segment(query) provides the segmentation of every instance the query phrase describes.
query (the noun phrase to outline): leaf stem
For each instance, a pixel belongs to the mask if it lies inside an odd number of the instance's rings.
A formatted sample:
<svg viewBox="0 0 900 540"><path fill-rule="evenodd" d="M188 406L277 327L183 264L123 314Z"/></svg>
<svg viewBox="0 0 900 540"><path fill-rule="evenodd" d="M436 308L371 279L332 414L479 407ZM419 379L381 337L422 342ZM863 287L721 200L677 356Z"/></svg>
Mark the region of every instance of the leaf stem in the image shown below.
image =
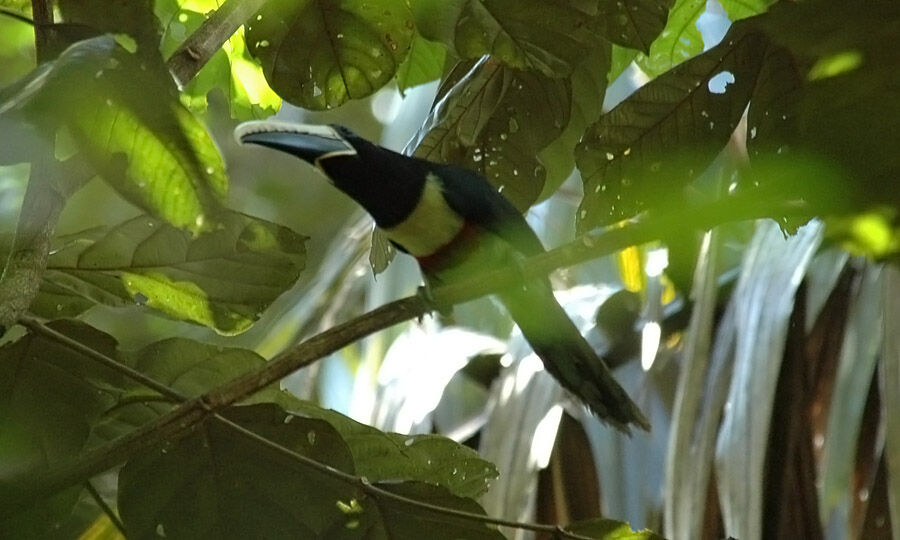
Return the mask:
<svg viewBox="0 0 900 540"><path fill-rule="evenodd" d="M85 481L84 487L92 498L101 509L110 521L123 537L127 537L124 525L119 517L116 513L102 497L90 481Z"/></svg>
<svg viewBox="0 0 900 540"><path fill-rule="evenodd" d="M6 16L27 24L34 26L35 22L30 18L10 8L6 7L0 6L0 15Z"/></svg>

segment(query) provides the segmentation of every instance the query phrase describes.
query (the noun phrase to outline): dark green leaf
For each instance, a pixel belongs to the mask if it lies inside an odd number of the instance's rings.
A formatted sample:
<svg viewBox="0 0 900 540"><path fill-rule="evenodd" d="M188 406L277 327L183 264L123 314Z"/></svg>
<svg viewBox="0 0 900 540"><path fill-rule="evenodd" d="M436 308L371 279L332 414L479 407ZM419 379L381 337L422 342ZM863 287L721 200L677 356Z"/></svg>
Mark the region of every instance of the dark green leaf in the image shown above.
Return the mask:
<svg viewBox="0 0 900 540"><path fill-rule="evenodd" d="M539 2L525 2L517 0L475 0L469 1L423 0L416 3L415 10L420 30L425 37L445 44L464 58L475 59L488 54L514 68L532 70L554 77L567 76L584 54L600 42L591 25L597 9L574 0L547 0Z"/></svg>
<svg viewBox="0 0 900 540"><path fill-rule="evenodd" d="M632 216L644 209L682 200L682 188L704 169L725 144L739 122L757 81L767 42L759 32L747 32L735 25L719 46L671 70L641 88L589 129L577 150L576 158L585 183L585 194L578 216L580 228L587 229Z"/></svg>
<svg viewBox="0 0 900 540"><path fill-rule="evenodd" d="M328 531L341 531L352 518L340 510L342 504L349 506L359 497L357 489L235 432L212 417L186 438L136 456L125 465L119 474L119 510L131 538L293 538L327 537ZM272 404L230 408L224 415L244 427L299 454L347 473L353 473L354 466L349 451L337 432L327 422L288 415Z"/></svg>
<svg viewBox="0 0 900 540"><path fill-rule="evenodd" d="M546 173L536 154L558 137L569 121L571 93L571 86L567 79L552 79L536 73L512 69L492 60L479 63L468 71L435 108L431 122L433 126L419 145L416 155L430 160L457 164L480 173L501 191L518 208L523 211L536 201L543 189ZM463 72L472 65L465 64L458 70Z"/></svg>
<svg viewBox="0 0 900 540"><path fill-rule="evenodd" d="M499 474L494 465L483 459L473 450L447 438L434 435L404 435L393 433L385 433L367 425L355 421L334 411L321 408L283 393L275 399L288 410L303 416L325 420L337 430L347 443L357 466L357 473L374 482L387 481L418 481L440 486L460 497L478 497L486 491L490 481L496 478Z"/></svg>
<svg viewBox="0 0 900 540"><path fill-rule="evenodd" d="M696 26L697 19L706 10L706 0L676 0L669 13L665 28L651 45L649 55L639 55L637 63L650 77L654 77L667 71L673 67L703 51L703 42L701 34Z"/></svg>
<svg viewBox="0 0 900 540"><path fill-rule="evenodd" d="M289 0L272 0L248 24L247 40L251 54L259 59L269 84L284 99L294 104L311 109L331 109L351 99L358 99L374 93L391 79L408 53L415 27L409 7L403 0L371 0L364 2L352 0L311 0L304 2Z"/></svg>
<svg viewBox="0 0 900 540"><path fill-rule="evenodd" d="M373 499L367 499L365 506L366 511L360 516L359 529L366 532L366 538L384 538L394 540L402 540L421 537L426 530L429 539L438 540L456 540L460 539L475 540L501 540L505 537L494 527L473 519L468 519L414 507L404 502L384 497ZM398 484L380 483L378 487L400 496L449 509L477 515L485 515L484 510L473 500L454 496L443 488L423 483L408 482Z"/></svg>
<svg viewBox="0 0 900 540"><path fill-rule="evenodd" d="M445 47L441 44L427 40L417 33L411 43L409 54L400 66L397 72L397 84L401 92L415 86L439 79L443 73L446 51Z"/></svg>
<svg viewBox="0 0 900 540"><path fill-rule="evenodd" d="M667 16L674 0L601 0L599 18L604 35L608 40L619 45L642 51L649 56L652 43L663 30L666 25Z"/></svg>
<svg viewBox="0 0 900 540"><path fill-rule="evenodd" d="M120 377L79 352L41 335L31 333L0 348L0 464L0 481L4 498L15 498L16 494L6 491L15 489L21 481L77 454L81 451L88 439L92 426L115 399L115 390L122 382ZM54 525L68 516L77 499L80 487L57 494L9 517L0 507L0 536L5 538L32 537L50 534ZM48 324L51 328L104 354L116 358L116 342L110 336L77 321L59 320Z"/></svg>
<svg viewBox="0 0 900 540"><path fill-rule="evenodd" d="M607 74L610 70L611 45L607 43L591 51L576 68L571 77L572 97L570 120L562 134L548 146L541 150L539 157L547 172L547 179L541 199L552 194L571 173L575 163L574 149L587 127L596 122L600 117L607 86Z"/></svg>
<svg viewBox="0 0 900 540"><path fill-rule="evenodd" d="M45 280L73 295L115 306L128 302L149 305L172 317L205 325L227 335L245 331L272 301L294 283L305 263L305 238L284 227L239 213L228 212L216 217L221 226L216 230L195 236L147 216L137 217L110 230L98 229L60 238L49 260Z"/></svg>
<svg viewBox="0 0 900 540"><path fill-rule="evenodd" d="M154 49L158 46L159 36L158 22L154 14L151 0L60 0L57 5L66 23L78 24L90 27L96 30L98 34L107 33L122 33L130 35L143 47L149 47Z"/></svg>
<svg viewBox="0 0 900 540"><path fill-rule="evenodd" d="M79 42L65 50L57 59L34 70L11 94L4 92L4 101L0 106L0 116L20 117L40 127L46 140L69 140L122 196L151 213L177 226L196 232L209 227L208 216L219 209L219 202L228 188L221 157L202 125L180 104L170 77L160 59L149 54L133 55L119 47L111 37L105 36Z"/></svg>
<svg viewBox="0 0 900 540"><path fill-rule="evenodd" d="M134 356L134 366L138 371L183 394L191 397L198 396L216 387L265 364L265 360L251 350L217 346L182 338L169 338L144 347Z"/></svg>
<svg viewBox="0 0 900 540"><path fill-rule="evenodd" d="M91 424L114 399L103 390L107 384L119 380L115 375L98 366L96 362L80 353L40 335L29 334L0 348L0 461L3 465L0 477L12 477L31 470L37 470L67 458L79 451L88 437ZM101 352L115 357L115 341L107 335L80 322L60 320L50 324L52 328Z"/></svg>

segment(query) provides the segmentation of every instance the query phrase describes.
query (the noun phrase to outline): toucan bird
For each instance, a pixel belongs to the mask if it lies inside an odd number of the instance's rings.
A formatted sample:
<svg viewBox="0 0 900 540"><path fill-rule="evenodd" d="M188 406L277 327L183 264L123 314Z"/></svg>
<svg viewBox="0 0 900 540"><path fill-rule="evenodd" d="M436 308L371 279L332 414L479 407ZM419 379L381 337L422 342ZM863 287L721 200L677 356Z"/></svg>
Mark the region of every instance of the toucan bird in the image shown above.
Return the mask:
<svg viewBox="0 0 900 540"><path fill-rule="evenodd" d="M338 188L362 206L397 249L416 258L428 284L433 286L511 264L544 251L541 242L517 209L480 175L461 167L405 156L371 143L343 126L333 125L304 125L273 121L255 121L241 124L234 134L240 143L253 143L287 152L312 164ZM581 399L598 416L624 431L632 424L648 429L647 421L555 299L548 279L538 278L515 284L497 294L548 371L565 388Z"/></svg>

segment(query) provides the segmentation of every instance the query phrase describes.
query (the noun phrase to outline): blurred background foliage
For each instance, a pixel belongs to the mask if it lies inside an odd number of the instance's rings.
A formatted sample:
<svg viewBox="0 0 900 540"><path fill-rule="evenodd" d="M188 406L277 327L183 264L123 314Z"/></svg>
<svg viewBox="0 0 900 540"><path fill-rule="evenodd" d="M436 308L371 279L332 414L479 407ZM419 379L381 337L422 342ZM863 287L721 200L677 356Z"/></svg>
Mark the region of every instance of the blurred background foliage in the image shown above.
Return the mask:
<svg viewBox="0 0 900 540"><path fill-rule="evenodd" d="M334 325L415 291L421 280L413 261L394 255L363 214L312 170L285 156L237 146L231 134L238 121L275 115L282 120L343 124L391 149L477 170L523 211L547 247L589 244L606 232L657 222L673 224L645 241L552 273L559 299L652 421L653 431L626 436L602 424L562 394L499 307L488 297L371 335L269 386L226 414L229 420L379 489L444 507L508 520L569 524L605 515L674 538L900 538L900 344L898 336L897 143L900 12L892 2L681 0L307 0L170 0L53 2L55 24L35 30L31 2L0 0L0 213L5 251L17 252L36 172L48 171L63 203L45 267L32 269L41 284L25 317L33 326L8 329L0 358L0 504L16 498L23 478L59 470L171 410L173 399L201 395ZM295 536L415 538L496 537L497 530L453 516L404 510L262 447L209 420L188 437L130 456L122 468L87 476L29 507L0 510L0 536L72 538L130 537L274 536L286 522ZM127 380L59 340L59 333L175 389L174 398ZM646 538L617 523L594 520L570 529L590 538ZM53 46L38 63L36 30ZM501 527L507 537L534 538L535 532ZM169 74L199 64L179 86Z"/></svg>

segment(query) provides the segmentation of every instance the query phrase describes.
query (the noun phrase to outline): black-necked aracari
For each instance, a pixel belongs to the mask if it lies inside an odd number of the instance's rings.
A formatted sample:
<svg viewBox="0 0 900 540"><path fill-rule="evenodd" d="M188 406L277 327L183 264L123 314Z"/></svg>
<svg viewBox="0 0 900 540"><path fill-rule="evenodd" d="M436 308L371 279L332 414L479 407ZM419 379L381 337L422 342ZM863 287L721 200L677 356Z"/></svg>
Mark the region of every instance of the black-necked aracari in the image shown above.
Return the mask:
<svg viewBox="0 0 900 540"><path fill-rule="evenodd" d="M400 250L416 258L428 284L432 286L518 262L521 258L541 253L544 249L539 239L516 208L481 176L464 168L402 155L371 143L344 127L335 125L303 125L272 121L256 121L242 124L234 133L239 142L259 144L286 152L313 164L338 188L364 207L391 242ZM631 423L648 429L647 420L583 337L555 298L548 280L541 278L517 284L497 294L548 371L568 390L583 400L599 417L626 431Z"/></svg>

